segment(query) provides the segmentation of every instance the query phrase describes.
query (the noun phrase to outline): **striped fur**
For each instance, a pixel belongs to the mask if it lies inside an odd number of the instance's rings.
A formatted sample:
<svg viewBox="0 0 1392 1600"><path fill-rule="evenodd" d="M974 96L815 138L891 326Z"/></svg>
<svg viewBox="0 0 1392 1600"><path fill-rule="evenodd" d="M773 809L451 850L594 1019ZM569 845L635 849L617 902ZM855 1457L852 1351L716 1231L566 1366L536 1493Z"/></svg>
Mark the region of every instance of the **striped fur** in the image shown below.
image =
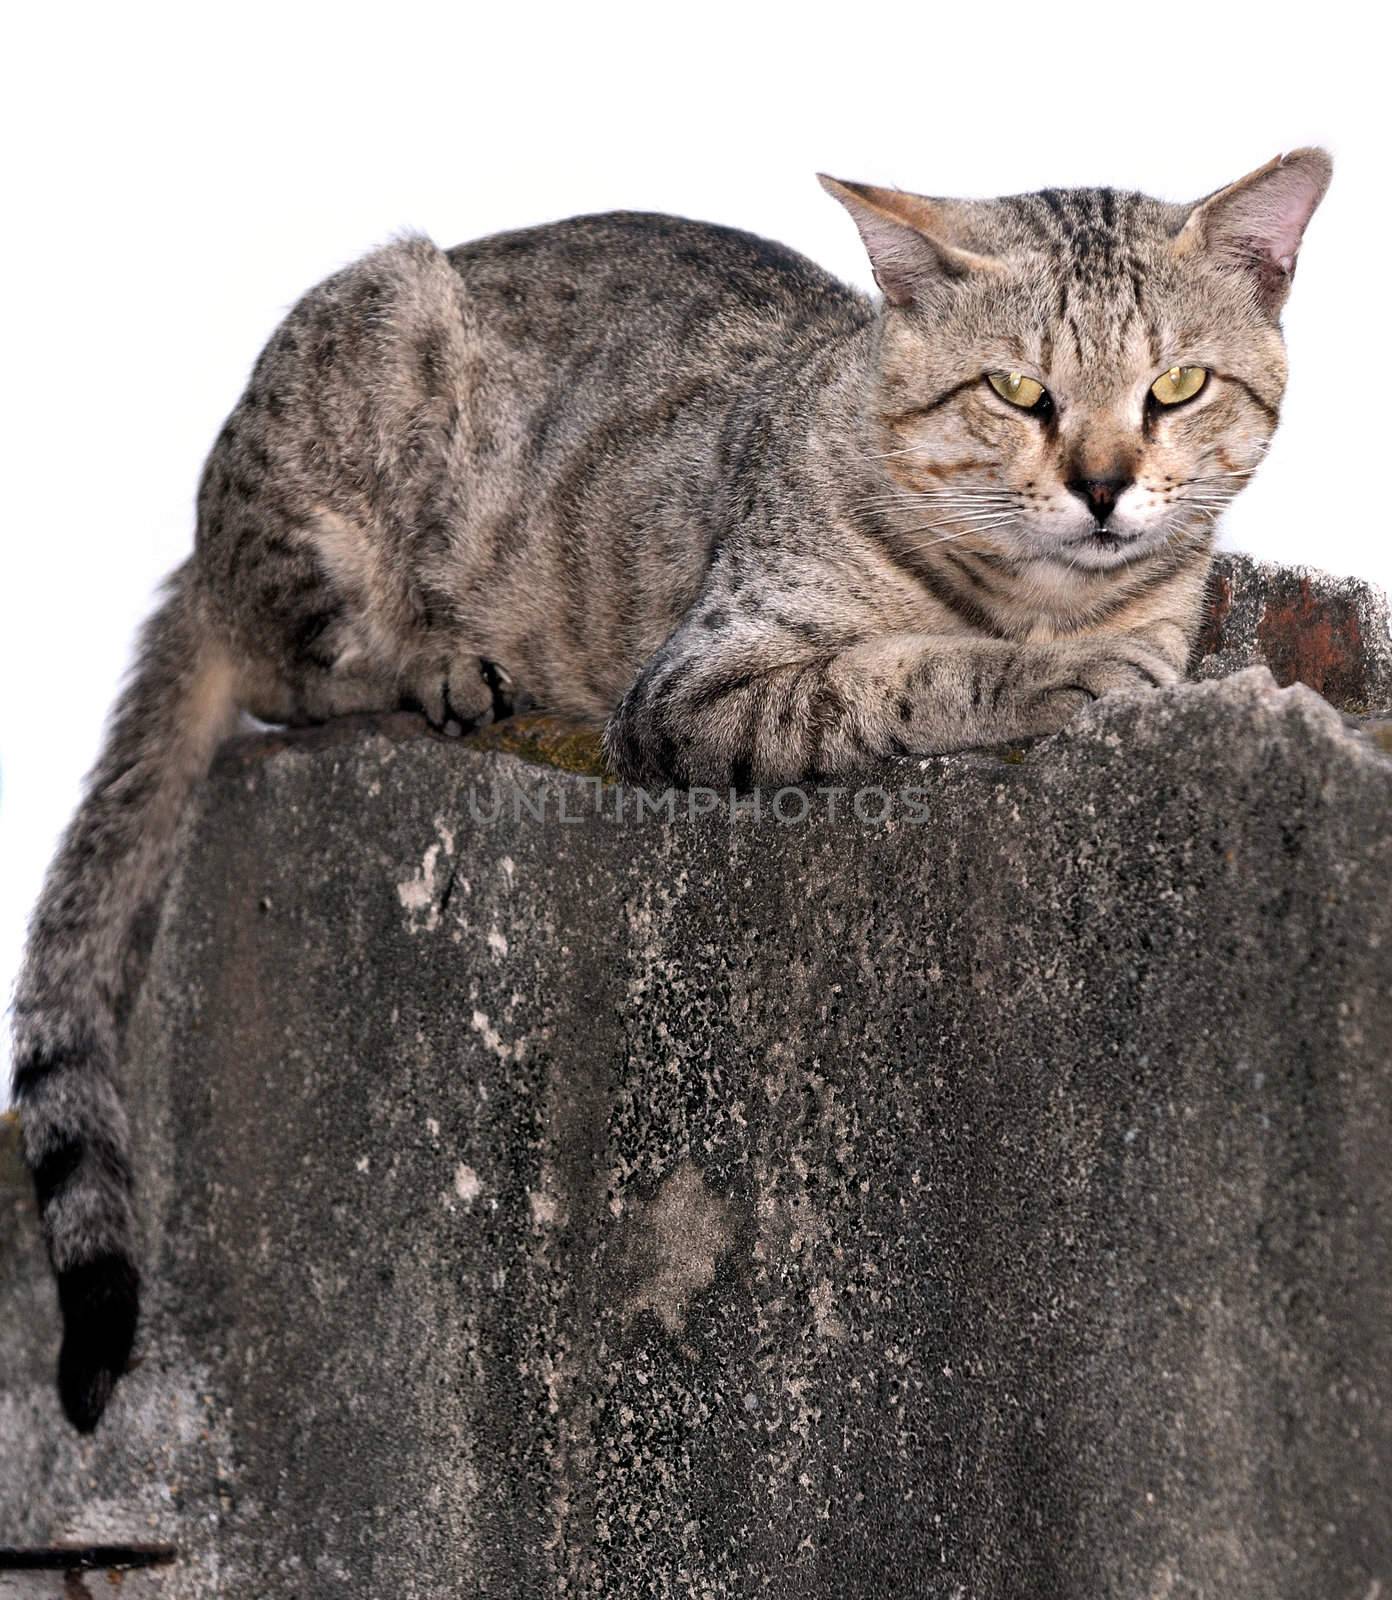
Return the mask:
<svg viewBox="0 0 1392 1600"><path fill-rule="evenodd" d="M1276 421L1286 373L1277 319L1303 229L1329 175L1321 152L1299 152L1190 207L1097 189L954 203L827 181L859 225L886 297L873 303L783 247L723 228L636 213L591 217L488 239L445 253L416 237L377 252L308 293L274 335L210 455L200 488L196 548L151 624L85 798L44 885L16 998L15 1089L65 1320L59 1392L75 1425L93 1428L129 1358L137 1317L136 1229L126 1131L117 1085L138 920L159 903L179 812L239 711L286 723L412 704L441 726L474 726L523 700L602 725L615 771L638 782L760 783L847 771L882 757L1052 731L1098 694L1171 681L1183 668L1206 571L1214 519L1256 466ZM1154 376L1178 362L1211 369L1204 393L1168 415L1144 400ZM997 370L1036 374L1053 396L1047 413L1022 414L984 381ZM1105 529L1079 488L1105 481L1116 502Z"/></svg>

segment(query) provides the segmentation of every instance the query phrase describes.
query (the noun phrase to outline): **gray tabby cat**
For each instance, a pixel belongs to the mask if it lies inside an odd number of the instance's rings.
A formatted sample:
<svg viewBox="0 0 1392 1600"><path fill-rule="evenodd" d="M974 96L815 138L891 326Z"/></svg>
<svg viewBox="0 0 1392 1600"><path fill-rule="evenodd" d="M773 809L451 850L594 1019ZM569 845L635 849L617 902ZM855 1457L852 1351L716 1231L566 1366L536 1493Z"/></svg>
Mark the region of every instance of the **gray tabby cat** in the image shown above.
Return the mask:
<svg viewBox="0 0 1392 1600"><path fill-rule="evenodd" d="M65 1322L58 1386L72 1423L93 1429L131 1352L139 1294L126 1126L116 1087L137 920L159 905L177 820L213 751L243 710L285 724L414 704L438 727L469 728L505 711L514 697L599 725L615 772L631 782L746 786L848 771L888 756L1054 732L1097 695L1176 680L1194 633L1216 517L1255 469L1276 424L1286 373L1278 322L1304 229L1330 177L1327 155L1307 148L1187 207L1101 188L955 202L823 179L858 225L884 297L873 303L783 247L725 228L639 213L586 217L441 251L421 237L384 248L307 294L274 335L213 449L200 485L196 553L173 577L36 911L16 1002L15 1091Z"/></svg>

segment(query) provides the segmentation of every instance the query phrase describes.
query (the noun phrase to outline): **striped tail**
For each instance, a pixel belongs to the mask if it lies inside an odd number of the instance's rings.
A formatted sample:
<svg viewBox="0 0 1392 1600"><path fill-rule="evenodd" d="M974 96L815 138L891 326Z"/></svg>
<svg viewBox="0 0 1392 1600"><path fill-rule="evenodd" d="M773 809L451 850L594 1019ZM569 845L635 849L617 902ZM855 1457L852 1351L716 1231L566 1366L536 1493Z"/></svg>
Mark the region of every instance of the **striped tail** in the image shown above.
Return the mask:
<svg viewBox="0 0 1392 1600"><path fill-rule="evenodd" d="M24 1154L33 1174L44 1233L57 1282L64 1329L57 1380L68 1419L83 1433L94 1429L130 1356L138 1316L139 1288L127 1122L118 1093L118 1049L135 977L131 946L136 920L158 902L166 880L176 827L188 797L235 718L232 663L203 616L188 564L172 577L165 600L145 628L135 669L118 703L84 798L49 871L33 920L15 1001L14 1097L21 1114Z"/></svg>

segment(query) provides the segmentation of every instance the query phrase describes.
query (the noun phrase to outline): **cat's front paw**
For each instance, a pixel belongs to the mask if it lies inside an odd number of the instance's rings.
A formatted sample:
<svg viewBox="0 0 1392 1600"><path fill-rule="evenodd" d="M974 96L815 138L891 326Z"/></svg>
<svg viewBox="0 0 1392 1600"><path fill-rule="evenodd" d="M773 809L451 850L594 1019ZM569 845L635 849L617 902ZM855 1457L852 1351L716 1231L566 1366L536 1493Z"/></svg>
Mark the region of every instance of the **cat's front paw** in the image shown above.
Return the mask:
<svg viewBox="0 0 1392 1600"><path fill-rule="evenodd" d="M1092 700L1109 693L1144 688L1164 687L1177 681L1180 674L1171 662L1146 642L1129 634L1072 646L1064 669L1072 680L1067 687L1080 689Z"/></svg>
<svg viewBox="0 0 1392 1600"><path fill-rule="evenodd" d="M1077 642L1048 652L1040 679L1035 686L1035 710L1042 726L1039 731L1057 731L1088 705L1109 693L1163 687L1178 681L1181 674L1171 661L1145 641L1129 634Z"/></svg>

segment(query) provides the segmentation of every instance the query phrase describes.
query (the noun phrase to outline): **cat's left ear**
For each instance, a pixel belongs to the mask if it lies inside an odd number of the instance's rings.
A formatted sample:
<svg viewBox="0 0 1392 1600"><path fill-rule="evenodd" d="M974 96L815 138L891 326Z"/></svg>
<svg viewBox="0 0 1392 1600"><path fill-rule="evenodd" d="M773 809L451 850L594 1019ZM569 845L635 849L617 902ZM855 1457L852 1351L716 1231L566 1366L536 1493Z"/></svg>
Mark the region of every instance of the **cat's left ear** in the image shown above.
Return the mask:
<svg viewBox="0 0 1392 1600"><path fill-rule="evenodd" d="M954 240L955 226L950 203L905 192L838 180L818 173L820 185L846 208L859 230L879 286L890 304L901 307L929 303L947 285L977 272L999 272L1000 264L993 258L976 253Z"/></svg>
<svg viewBox="0 0 1392 1600"><path fill-rule="evenodd" d="M1288 295L1304 230L1328 187L1333 165L1324 149L1302 148L1275 159L1235 183L1197 203L1174 242L1177 253L1205 250L1222 264L1247 271L1252 277L1260 305L1274 318Z"/></svg>

